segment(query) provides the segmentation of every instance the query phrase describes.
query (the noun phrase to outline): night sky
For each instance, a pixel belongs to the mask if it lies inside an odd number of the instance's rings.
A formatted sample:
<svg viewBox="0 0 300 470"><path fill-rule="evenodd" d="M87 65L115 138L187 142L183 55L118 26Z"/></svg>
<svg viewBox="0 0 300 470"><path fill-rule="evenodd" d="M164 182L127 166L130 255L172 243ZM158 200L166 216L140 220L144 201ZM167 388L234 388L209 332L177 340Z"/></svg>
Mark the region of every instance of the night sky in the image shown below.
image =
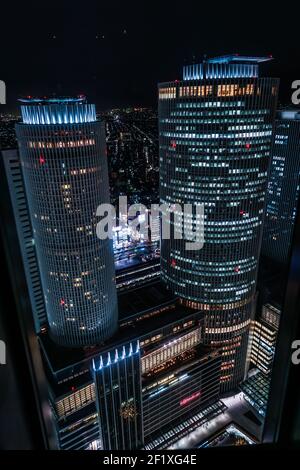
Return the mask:
<svg viewBox="0 0 300 470"><path fill-rule="evenodd" d="M156 87L158 82L181 78L182 64L201 60L204 54L211 56L229 53L257 55L272 54L275 59L270 65L264 65L264 75L279 76L282 80L281 97L284 102L290 95L290 85L293 80L300 79L298 18L288 6L284 9L276 1L263 7L263 2L244 1L220 3L211 0L177 1L130 1L102 0L60 1L33 1L15 2L7 0L1 4L1 56L0 79L5 80L7 85L7 106L2 106L0 111L16 109L16 98L21 95L69 95L83 93L87 95L90 102L96 102L99 110L126 105L156 105Z"/></svg>

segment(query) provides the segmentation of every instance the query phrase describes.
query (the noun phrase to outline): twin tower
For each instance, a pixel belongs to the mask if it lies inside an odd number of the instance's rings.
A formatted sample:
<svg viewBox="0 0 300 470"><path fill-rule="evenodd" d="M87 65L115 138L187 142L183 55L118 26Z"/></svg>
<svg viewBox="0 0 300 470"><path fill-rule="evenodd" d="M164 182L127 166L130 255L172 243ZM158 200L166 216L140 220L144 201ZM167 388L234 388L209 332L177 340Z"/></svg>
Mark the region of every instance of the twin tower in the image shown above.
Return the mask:
<svg viewBox="0 0 300 470"><path fill-rule="evenodd" d="M59 344L71 347L87 346L102 342L111 336L117 328L118 313L112 240L99 240L96 235L96 211L99 204L109 202L109 188L104 129L96 118L95 105L86 104L84 97L77 99L23 100L21 108L23 122L17 125L16 129L26 193L34 236L51 337Z"/></svg>
<svg viewBox="0 0 300 470"><path fill-rule="evenodd" d="M203 63L185 67L182 81L160 84L159 89L160 198L163 204L204 204L204 247L198 251L188 251L184 240L162 240L161 251L162 278L182 302L205 313L205 341L209 344L226 348L228 359L224 367L230 368L233 363L239 375L237 363L244 360L249 324L254 297L262 227L267 174L278 89L278 79L258 77L259 64L269 58L243 57L232 55L208 60ZM54 340L63 345L74 347L92 345L108 339L117 328L118 313L112 245L110 240L99 240L96 236L96 210L99 204L109 201L109 190L104 131L96 119L95 108L80 98L53 100L24 100L21 107L23 122L16 126L24 178L45 299L50 331Z"/></svg>

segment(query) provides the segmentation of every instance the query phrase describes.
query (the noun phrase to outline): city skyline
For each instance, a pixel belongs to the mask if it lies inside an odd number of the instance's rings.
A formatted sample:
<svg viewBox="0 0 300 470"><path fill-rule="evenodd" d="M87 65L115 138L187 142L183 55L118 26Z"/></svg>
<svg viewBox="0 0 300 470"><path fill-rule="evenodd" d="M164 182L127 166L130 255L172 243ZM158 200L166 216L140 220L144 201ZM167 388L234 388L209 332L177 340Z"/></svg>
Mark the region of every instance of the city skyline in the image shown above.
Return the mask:
<svg viewBox="0 0 300 470"><path fill-rule="evenodd" d="M276 408L269 409L269 395L280 366L288 370L288 357L274 355L293 323L283 302L286 277L270 254L274 247L287 262L297 218L300 174L299 115L290 101L295 64L288 59L274 28L270 37L264 35L268 13L251 13L244 25L239 10L226 9L215 21L205 16L212 6L204 6L201 21L193 9L175 2L173 8L160 7L155 10L134 11L122 2L103 6L87 3L83 16L76 1L70 12L64 3L58 16L53 4L45 9L44 22L35 22L41 13L20 7L14 30L17 46L11 44L16 63L5 57L9 71L0 78L6 80L8 102L1 108L0 136L4 144L0 151L2 205L6 212L2 229L12 282L18 285L14 292L15 301L20 301L18 315L11 314L29 350L29 376L35 388L32 398L38 399L45 447L62 450L144 450L149 452L260 444L267 441L265 424ZM133 217L119 212L109 238L100 238L96 228L100 217L99 204L116 206L120 196L126 196L126 205L141 204L150 209L152 203L164 205L153 227L138 207L135 214L140 226L131 223ZM194 241L195 230L204 230L199 250L189 250L186 240ZM227 35L226 45L220 51L214 28ZM11 116L18 95L22 119ZM254 17L258 26L251 30L252 45L247 37ZM168 237L163 235L164 222L171 228ZM182 209L193 205L195 215ZM22 72L16 81L13 74L18 68ZM266 241L265 254L261 249L264 236ZM30 49L33 53L25 58L24 51ZM24 44L19 40L26 29ZM14 263L14 243L18 261ZM106 26L108 16L115 18Z"/></svg>

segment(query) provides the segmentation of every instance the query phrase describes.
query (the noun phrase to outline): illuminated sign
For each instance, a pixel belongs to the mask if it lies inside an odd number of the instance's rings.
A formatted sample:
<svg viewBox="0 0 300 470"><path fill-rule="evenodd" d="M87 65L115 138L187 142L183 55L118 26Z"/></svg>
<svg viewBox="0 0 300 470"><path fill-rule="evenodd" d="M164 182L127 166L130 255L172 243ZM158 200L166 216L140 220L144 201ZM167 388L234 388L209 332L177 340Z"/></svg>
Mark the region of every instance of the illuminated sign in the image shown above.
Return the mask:
<svg viewBox="0 0 300 470"><path fill-rule="evenodd" d="M180 401L180 406L184 406L188 404L197 398L199 398L201 394L201 392L199 391L194 393L188 397L185 398Z"/></svg>

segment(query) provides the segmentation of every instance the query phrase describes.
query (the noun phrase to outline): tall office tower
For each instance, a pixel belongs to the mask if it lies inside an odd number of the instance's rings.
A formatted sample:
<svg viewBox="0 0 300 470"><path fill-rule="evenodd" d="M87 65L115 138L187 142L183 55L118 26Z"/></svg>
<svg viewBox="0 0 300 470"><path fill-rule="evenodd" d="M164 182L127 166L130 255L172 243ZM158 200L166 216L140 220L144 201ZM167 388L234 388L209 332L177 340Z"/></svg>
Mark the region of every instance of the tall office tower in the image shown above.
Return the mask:
<svg viewBox="0 0 300 470"><path fill-rule="evenodd" d="M47 319L44 298L38 265L34 240L26 197L19 155L17 150L2 150L2 160L4 165L15 222L22 255L22 259L27 282L36 333L38 333L44 328L47 323Z"/></svg>
<svg viewBox="0 0 300 470"><path fill-rule="evenodd" d="M102 441L104 449L126 450L140 448L143 443L142 406L141 374L140 367L141 366L139 340L134 344L123 345L120 349L116 348L112 351L100 356L98 360L93 360L94 379L96 391L96 396L97 408L99 411L99 421Z"/></svg>
<svg viewBox="0 0 300 470"><path fill-rule="evenodd" d="M259 78L259 64L270 58L244 57L234 55L210 59L200 64L183 67L183 80L159 84L160 191L161 203L170 204L204 204L204 247L199 250L187 250L184 239L161 240L161 260L162 278L176 295L187 305L206 313L204 341L213 347L223 347L222 390L229 390L243 379L250 319L256 285L257 265L259 256L267 173L271 144L272 130L278 90L278 80L271 78ZM175 216L170 223L173 229L176 222Z"/></svg>
<svg viewBox="0 0 300 470"><path fill-rule="evenodd" d="M291 244L300 186L300 112L293 110L278 111L275 127L274 138L272 152L272 158L270 163L266 207L266 211L263 234L262 249L262 254L274 261L283 265L287 265L289 252Z"/></svg>
<svg viewBox="0 0 300 470"><path fill-rule="evenodd" d="M99 240L96 235L96 211L99 204L109 202L109 190L107 164L105 156L105 139L102 125L97 122L94 105L86 104L84 98L65 98L44 100L34 99L22 100L22 123L16 125L16 129L26 193L44 294L50 333L55 341L64 346L75 347L93 345L106 339L114 333L118 320L114 265L111 240Z"/></svg>

